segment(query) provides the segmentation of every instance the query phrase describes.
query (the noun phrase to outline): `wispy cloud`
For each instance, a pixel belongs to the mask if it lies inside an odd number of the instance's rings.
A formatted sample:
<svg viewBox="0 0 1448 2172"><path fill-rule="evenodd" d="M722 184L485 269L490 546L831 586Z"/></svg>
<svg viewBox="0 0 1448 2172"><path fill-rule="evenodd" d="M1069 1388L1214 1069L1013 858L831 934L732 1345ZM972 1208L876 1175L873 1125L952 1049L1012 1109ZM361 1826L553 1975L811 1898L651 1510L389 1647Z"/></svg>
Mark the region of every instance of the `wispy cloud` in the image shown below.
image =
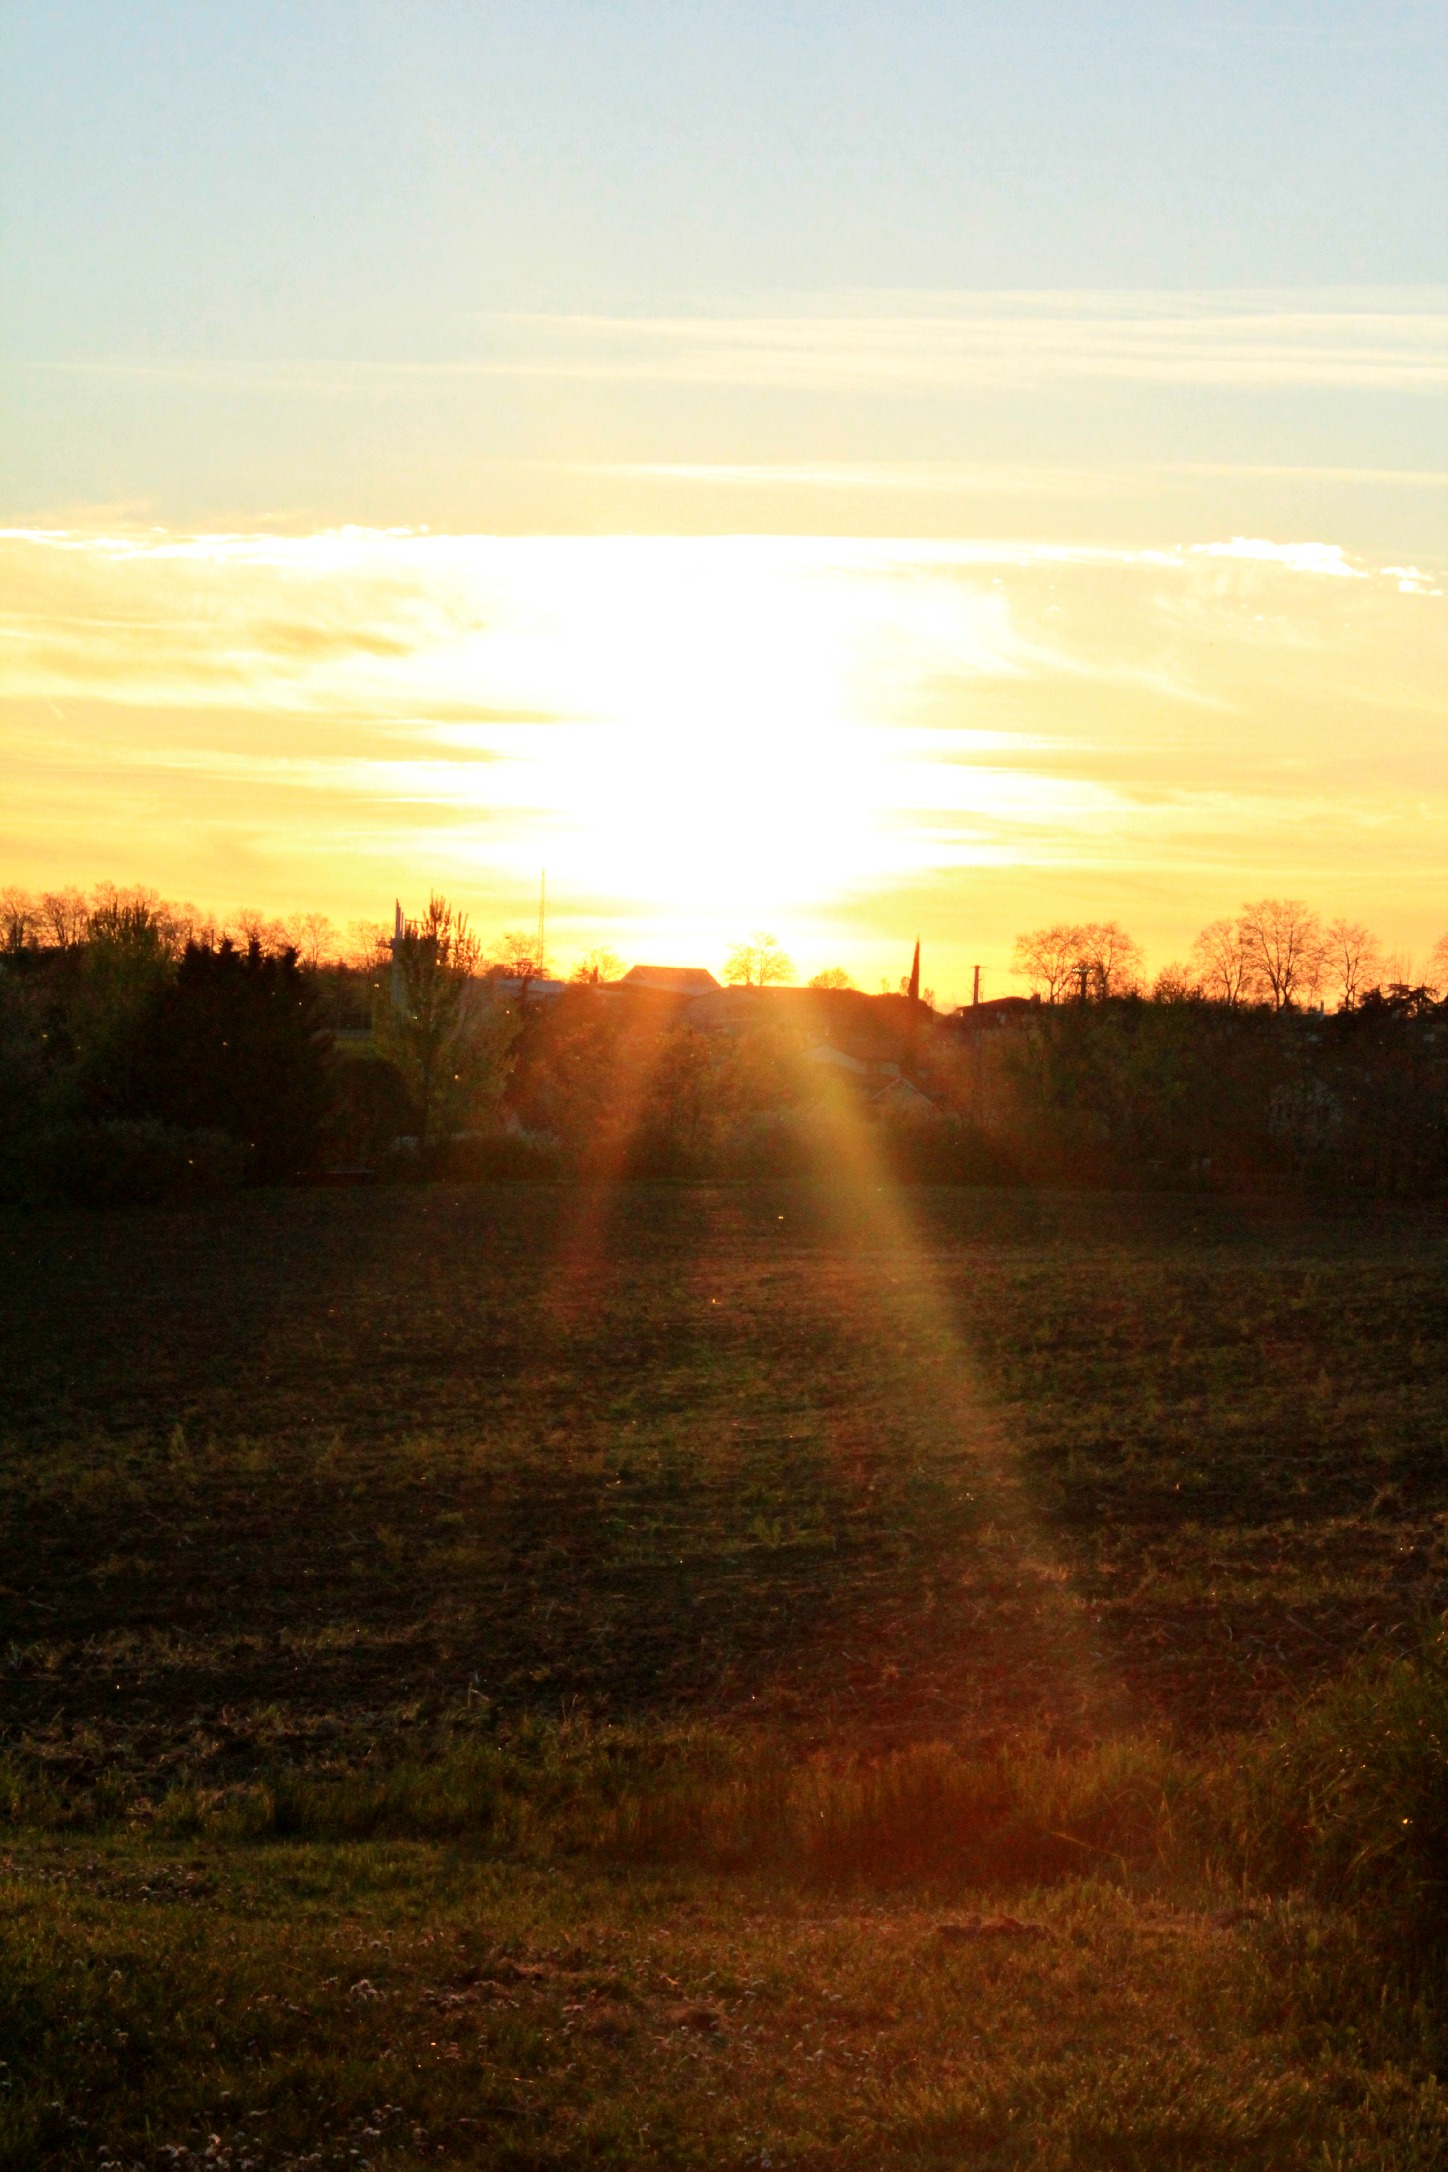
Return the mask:
<svg viewBox="0 0 1448 2172"><path fill-rule="evenodd" d="M1443 591L1433 583L1432 576L1416 566L1389 565L1374 568L1355 561L1341 546L1319 542L1279 543L1260 538L1235 537L1229 541L1190 545L1191 557L1238 559L1280 566L1292 572L1336 579L1369 580L1375 572L1383 578L1394 580L1403 594L1441 595Z"/></svg>
<svg viewBox="0 0 1448 2172"><path fill-rule="evenodd" d="M897 462L754 462L750 463L637 461L552 463L581 474L733 489L792 489L846 494L855 492L954 496L966 493L1027 497L1061 495L1087 498L1109 488L1150 486L1146 470L1133 477L1121 470L1013 464L968 465L941 461Z"/></svg>
<svg viewBox="0 0 1448 2172"><path fill-rule="evenodd" d="M1188 478L1201 481L1253 478L1299 483L1332 483L1371 489L1448 490L1448 470L1221 462L1140 461L1109 466L1013 463L959 463L946 460L890 461L537 461L524 464L555 472L708 487L953 496L970 494L1026 498L1093 497L1105 492L1159 492L1163 478Z"/></svg>
<svg viewBox="0 0 1448 2172"><path fill-rule="evenodd" d="M1368 570L1351 562L1346 552L1338 545L1318 542L1279 543L1259 538L1236 537L1228 541L1200 543L1190 546L1191 554L1198 557L1238 559L1279 565L1293 572L1342 579L1368 579Z"/></svg>
<svg viewBox="0 0 1448 2172"><path fill-rule="evenodd" d="M894 309L820 305L796 314L642 318L538 315L490 318L483 325L492 368L534 374L828 389L973 386L1010 388L1085 379L1247 388L1316 387L1432 390L1448 384L1448 314L1441 306L1414 309L1316 308L1214 297L982 295L906 298Z"/></svg>
<svg viewBox="0 0 1448 2172"><path fill-rule="evenodd" d="M87 358L35 363L36 368L138 377L201 388L329 397L375 397L393 384L505 377L855 391L974 387L1012 390L1082 381L1171 384L1241 390L1342 389L1433 393L1448 387L1448 298L1435 289L1403 295L1062 294L978 293L806 298L786 309L748 305L664 316L495 312L477 319L471 352L443 359L242 361L225 359Z"/></svg>

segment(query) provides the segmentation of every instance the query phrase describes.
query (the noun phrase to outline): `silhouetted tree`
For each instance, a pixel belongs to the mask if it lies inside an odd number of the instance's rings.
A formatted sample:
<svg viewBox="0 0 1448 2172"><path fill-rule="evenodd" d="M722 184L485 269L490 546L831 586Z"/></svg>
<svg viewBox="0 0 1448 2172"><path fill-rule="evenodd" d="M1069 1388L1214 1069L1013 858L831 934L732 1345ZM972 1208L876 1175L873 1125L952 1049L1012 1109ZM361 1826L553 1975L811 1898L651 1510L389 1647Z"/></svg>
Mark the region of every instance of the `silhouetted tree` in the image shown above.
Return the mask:
<svg viewBox="0 0 1448 2172"><path fill-rule="evenodd" d="M146 1021L129 1114L157 1117L182 1129L223 1131L246 1146L250 1180L265 1183L284 1181L306 1172L316 1161L330 1101L330 1053L318 1026L316 984L299 967L294 950L268 954L255 940L242 952L226 939L218 947L188 943L172 982L160 992Z"/></svg>
<svg viewBox="0 0 1448 2172"><path fill-rule="evenodd" d="M1377 938L1362 924L1340 918L1332 921L1324 931L1323 954L1323 977L1337 989L1342 1009L1353 1010L1367 992L1380 984L1383 973L1383 949Z"/></svg>
<svg viewBox="0 0 1448 2172"><path fill-rule="evenodd" d="M1212 922L1199 933L1192 945L1191 966L1207 999L1234 1008L1257 999L1260 983L1260 971L1254 955L1249 949L1240 922L1224 918Z"/></svg>
<svg viewBox="0 0 1448 2172"><path fill-rule="evenodd" d="M536 933L532 935L519 931L507 931L499 937L481 961L483 970L488 973L525 982L546 977L545 964Z"/></svg>
<svg viewBox="0 0 1448 2172"><path fill-rule="evenodd" d="M239 947L246 948L255 943L262 951L280 951L293 946L291 936L285 922L273 916L269 916L254 908L240 909L234 916L229 928L234 944L240 939Z"/></svg>
<svg viewBox="0 0 1448 2172"><path fill-rule="evenodd" d="M316 972L337 955L336 933L328 916L317 912L291 915L284 924L288 943L295 949L300 963L309 971Z"/></svg>
<svg viewBox="0 0 1448 2172"><path fill-rule="evenodd" d="M624 970L623 961L610 949L600 946L591 949L582 954L569 977L574 985L597 985L616 981L622 977Z"/></svg>
<svg viewBox="0 0 1448 2172"><path fill-rule="evenodd" d="M383 923L364 920L354 920L348 924L348 940L344 961L352 970L373 975L390 965L390 933Z"/></svg>
<svg viewBox="0 0 1448 2172"><path fill-rule="evenodd" d="M29 892L12 884L0 890L0 948L11 953L18 953L37 942L41 923L40 908Z"/></svg>
<svg viewBox="0 0 1448 2172"><path fill-rule="evenodd" d="M729 985L759 987L789 983L793 977L793 964L773 934L756 933L751 941L736 945L729 953L725 963L724 978Z"/></svg>
<svg viewBox="0 0 1448 2172"><path fill-rule="evenodd" d="M1055 923L1018 936L1013 949L1012 971L1028 980L1033 990L1051 1004L1059 1002L1071 992L1080 954L1082 929L1077 923Z"/></svg>
<svg viewBox="0 0 1448 2172"><path fill-rule="evenodd" d="M1141 947L1117 921L1084 923L1079 932L1078 976L1084 973L1086 993L1097 1000L1136 993L1139 989L1144 962Z"/></svg>
<svg viewBox="0 0 1448 2172"><path fill-rule="evenodd" d="M1174 961L1159 970L1152 985L1151 998L1156 1003L1177 1004L1203 1000L1205 993L1200 979L1189 966Z"/></svg>
<svg viewBox="0 0 1448 2172"><path fill-rule="evenodd" d="M1324 948L1320 917L1300 900L1267 898L1244 907L1237 924L1244 953L1275 1010L1282 1011L1297 1002L1311 1001L1317 992L1323 972Z"/></svg>
<svg viewBox="0 0 1448 2172"><path fill-rule="evenodd" d="M134 1116L158 1113L144 1105L149 1058L144 1043L152 1013L175 968L167 924L149 892L120 892L105 885L93 894L78 981L68 1005L69 1036L77 1059L78 1098L87 1115Z"/></svg>
<svg viewBox="0 0 1448 2172"><path fill-rule="evenodd" d="M508 1054L518 1023L504 1005L488 1001L476 978L481 950L466 921L444 898L434 895L421 922L409 922L393 943L391 974L379 982L373 1034L381 1051L397 1065L417 1112L419 1142L424 1158L453 1131L481 1113L490 1113L506 1075Z"/></svg>
<svg viewBox="0 0 1448 2172"><path fill-rule="evenodd" d="M1071 998L1102 1000L1114 994L1133 993L1139 985L1143 961L1140 947L1117 921L1078 923L1057 923L1018 936L1013 953L1013 971L1027 978L1034 990L1052 1004Z"/></svg>
<svg viewBox="0 0 1448 2172"><path fill-rule="evenodd" d="M40 900L40 920L45 936L53 947L63 951L75 950L84 942L88 928L89 908L84 894L76 887L45 893Z"/></svg>

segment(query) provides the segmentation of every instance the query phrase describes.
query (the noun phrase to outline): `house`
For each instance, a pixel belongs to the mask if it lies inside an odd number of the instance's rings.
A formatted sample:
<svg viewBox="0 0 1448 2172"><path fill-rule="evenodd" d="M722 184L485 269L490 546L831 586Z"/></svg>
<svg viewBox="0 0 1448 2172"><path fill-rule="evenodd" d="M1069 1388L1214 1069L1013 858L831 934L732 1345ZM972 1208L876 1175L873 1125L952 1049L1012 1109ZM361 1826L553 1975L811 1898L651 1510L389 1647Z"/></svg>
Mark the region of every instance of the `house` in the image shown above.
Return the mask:
<svg viewBox="0 0 1448 2172"><path fill-rule="evenodd" d="M826 1067L844 1078L872 1113L929 1122L942 1114L934 1101L902 1073L901 1065L891 1060L862 1058L830 1041L817 1041L806 1051L808 1060Z"/></svg>
<svg viewBox="0 0 1448 2172"><path fill-rule="evenodd" d="M565 993L569 984L562 980L546 977L488 974L473 984L484 992L488 1000L499 999L505 1002L520 1002L553 1001Z"/></svg>
<svg viewBox="0 0 1448 2172"><path fill-rule="evenodd" d="M819 1041L807 1050L809 1060L843 1073L853 1079L868 1082L874 1089L901 1077L900 1065L892 1061L863 1059L830 1041Z"/></svg>
<svg viewBox="0 0 1448 2172"><path fill-rule="evenodd" d="M943 1112L934 1100L902 1074L884 1084L871 1101L876 1112L912 1122L931 1122L941 1119Z"/></svg>
<svg viewBox="0 0 1448 2172"><path fill-rule="evenodd" d="M1010 995L962 1006L942 1022L957 1032L974 1033L1023 1022L1038 1013L1041 1007L1039 994L1026 997Z"/></svg>
<svg viewBox="0 0 1448 2172"><path fill-rule="evenodd" d="M697 996L720 992L720 983L708 969L649 965L634 965L613 986L686 996Z"/></svg>

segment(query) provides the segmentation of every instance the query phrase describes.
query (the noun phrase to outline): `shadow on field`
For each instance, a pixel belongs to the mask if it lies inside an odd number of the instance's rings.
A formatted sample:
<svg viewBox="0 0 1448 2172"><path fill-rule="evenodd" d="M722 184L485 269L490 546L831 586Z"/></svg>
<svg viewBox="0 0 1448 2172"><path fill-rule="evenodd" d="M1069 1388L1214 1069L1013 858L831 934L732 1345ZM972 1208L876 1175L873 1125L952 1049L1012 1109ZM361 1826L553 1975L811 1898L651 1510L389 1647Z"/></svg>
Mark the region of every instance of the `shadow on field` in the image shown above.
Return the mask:
<svg viewBox="0 0 1448 2172"><path fill-rule="evenodd" d="M1443 1600L1445 1249L1435 1221L1404 1212L1347 1222L1206 1202L891 1190L857 1156L833 1186L397 1188L369 1194L257 1193L179 1213L10 1217L0 1226L10 1303L0 1346L4 1613L9 1741L80 1785L116 1761L152 1794L184 1772L224 1783L286 1758L330 1768L530 1714L629 1721L746 1720L840 1753L921 1741L1064 1744L1164 1725L1181 1736L1239 1726L1362 1650L1402 1644Z"/></svg>

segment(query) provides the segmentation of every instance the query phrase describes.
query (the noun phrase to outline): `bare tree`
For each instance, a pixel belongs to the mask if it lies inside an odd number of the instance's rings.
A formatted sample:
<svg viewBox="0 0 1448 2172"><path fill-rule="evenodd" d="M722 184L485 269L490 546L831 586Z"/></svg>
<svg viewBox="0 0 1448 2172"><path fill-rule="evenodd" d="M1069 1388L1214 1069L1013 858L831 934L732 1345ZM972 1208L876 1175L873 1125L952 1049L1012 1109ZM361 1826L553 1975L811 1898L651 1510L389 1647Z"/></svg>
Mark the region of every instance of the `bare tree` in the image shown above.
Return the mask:
<svg viewBox="0 0 1448 2172"><path fill-rule="evenodd" d="M1440 999L1448 997L1448 933L1444 933L1434 945L1429 958L1427 979Z"/></svg>
<svg viewBox="0 0 1448 2172"><path fill-rule="evenodd" d="M0 947L9 952L17 953L33 945L37 939L41 923L40 909L31 894L16 886L8 886L0 891Z"/></svg>
<svg viewBox="0 0 1448 2172"><path fill-rule="evenodd" d="M729 953L725 963L724 976L727 983L734 986L759 987L789 983L793 978L793 964L773 934L757 933L750 942L737 944Z"/></svg>
<svg viewBox="0 0 1448 2172"><path fill-rule="evenodd" d="M575 965L569 979L576 985L599 985L621 979L624 969L622 960L610 948L599 946L584 952Z"/></svg>
<svg viewBox="0 0 1448 2172"><path fill-rule="evenodd" d="M854 984L849 974L843 968L834 967L825 969L811 977L807 985L812 989L821 990L848 990L853 988Z"/></svg>
<svg viewBox="0 0 1448 2172"><path fill-rule="evenodd" d="M364 920L354 920L347 925L348 945L345 962L357 971L374 972L387 963L390 955L388 930L383 923Z"/></svg>
<svg viewBox="0 0 1448 2172"><path fill-rule="evenodd" d="M105 883L94 890L88 909L88 935L92 948L104 942L160 956L167 955L168 945L163 903L155 893L139 885L124 889Z"/></svg>
<svg viewBox="0 0 1448 2172"><path fill-rule="evenodd" d="M170 950L178 957L189 942L204 947L214 947L220 939L220 927L213 913L203 911L190 902L177 905L162 905L160 911Z"/></svg>
<svg viewBox="0 0 1448 2172"><path fill-rule="evenodd" d="M287 923L253 909L246 909L235 914L228 931L239 937L244 946L255 944L264 951L279 951L296 947Z"/></svg>
<svg viewBox="0 0 1448 2172"><path fill-rule="evenodd" d="M1152 986L1151 994L1153 1002L1165 1004L1191 1002L1202 998L1204 991L1200 977L1188 966L1175 960L1158 971Z"/></svg>
<svg viewBox="0 0 1448 2172"><path fill-rule="evenodd" d="M1018 936L1013 949L1012 970L1029 981L1034 991L1052 1005L1068 997L1077 984L1084 931L1080 923L1056 923Z"/></svg>
<svg viewBox="0 0 1448 2172"><path fill-rule="evenodd" d="M1263 899L1244 907L1237 923L1244 950L1265 987L1274 1010L1281 1011L1300 1001L1311 1001L1322 981L1324 945L1319 915L1297 899Z"/></svg>
<svg viewBox="0 0 1448 2172"><path fill-rule="evenodd" d="M1087 992L1100 999L1115 995L1129 995L1139 991L1144 965L1144 956L1140 945L1115 921L1085 924L1078 930L1079 942L1075 971L1079 980L1084 968Z"/></svg>
<svg viewBox="0 0 1448 2172"><path fill-rule="evenodd" d="M1085 1001L1138 992L1144 965L1142 949L1117 921L1081 923L1056 923L1018 937L1013 952L1013 971L1028 979L1034 990L1052 1004L1075 996Z"/></svg>
<svg viewBox="0 0 1448 2172"><path fill-rule="evenodd" d="M288 945L296 952L299 963L309 971L316 972L336 958L338 949L336 932L328 916L314 911L290 915L282 925Z"/></svg>
<svg viewBox="0 0 1448 2172"><path fill-rule="evenodd" d="M1202 994L1208 999L1234 1008L1255 1001L1260 987L1259 970L1246 944L1240 922L1220 918L1206 926L1193 941L1190 957L1191 970L1197 975Z"/></svg>
<svg viewBox="0 0 1448 2172"><path fill-rule="evenodd" d="M1324 933L1324 980L1338 991L1341 1008L1352 1011L1368 990L1381 984L1384 971L1383 950L1378 938L1362 924L1339 918L1329 924Z"/></svg>
<svg viewBox="0 0 1448 2172"><path fill-rule="evenodd" d="M514 930L503 933L489 950L483 962L485 972L526 982L546 977L544 963L536 935Z"/></svg>
<svg viewBox="0 0 1448 2172"><path fill-rule="evenodd" d="M163 899L153 887L140 884L120 886L107 882L94 887L86 911L86 941L93 947L100 938L114 943L120 930L127 942L139 938L136 931L145 930L144 943L158 947L163 956L173 962L179 958L188 941L214 939L216 931L215 917L201 914L193 904L178 905Z"/></svg>
<svg viewBox="0 0 1448 2172"><path fill-rule="evenodd" d="M45 893L40 900L40 921L53 947L62 950L72 950L84 943L89 917L87 902L80 889L72 888Z"/></svg>

